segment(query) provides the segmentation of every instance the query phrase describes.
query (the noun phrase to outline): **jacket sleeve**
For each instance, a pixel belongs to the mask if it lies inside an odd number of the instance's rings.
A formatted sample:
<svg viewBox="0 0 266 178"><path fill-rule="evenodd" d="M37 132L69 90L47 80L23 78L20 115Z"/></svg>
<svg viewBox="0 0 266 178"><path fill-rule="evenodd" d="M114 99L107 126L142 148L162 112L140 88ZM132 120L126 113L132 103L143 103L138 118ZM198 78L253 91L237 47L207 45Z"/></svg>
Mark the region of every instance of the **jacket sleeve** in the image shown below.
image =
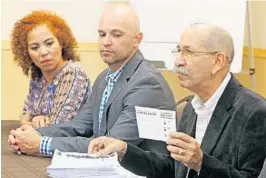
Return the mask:
<svg viewBox="0 0 266 178"><path fill-rule="evenodd" d="M153 152L149 152L145 151L138 147L131 144L128 144L126 153L120 163L124 168L140 176L144 176L148 178L174 178L175 176L175 163L174 161L169 155L165 154L158 154Z"/></svg>
<svg viewBox="0 0 266 178"><path fill-rule="evenodd" d="M263 167L258 178L266 178L266 159L265 159Z"/></svg>

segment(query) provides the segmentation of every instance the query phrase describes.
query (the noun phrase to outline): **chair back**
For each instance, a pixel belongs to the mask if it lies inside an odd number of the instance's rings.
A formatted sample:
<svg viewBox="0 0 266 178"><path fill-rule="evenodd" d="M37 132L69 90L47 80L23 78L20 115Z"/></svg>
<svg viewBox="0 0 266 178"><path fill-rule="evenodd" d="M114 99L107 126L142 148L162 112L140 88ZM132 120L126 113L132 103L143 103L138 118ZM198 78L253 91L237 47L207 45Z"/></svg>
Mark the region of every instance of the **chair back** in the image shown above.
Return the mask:
<svg viewBox="0 0 266 178"><path fill-rule="evenodd" d="M177 112L176 117L179 121L180 120L183 112L183 110L188 101L192 99L194 96L195 95L191 95L187 96L176 102L176 110Z"/></svg>

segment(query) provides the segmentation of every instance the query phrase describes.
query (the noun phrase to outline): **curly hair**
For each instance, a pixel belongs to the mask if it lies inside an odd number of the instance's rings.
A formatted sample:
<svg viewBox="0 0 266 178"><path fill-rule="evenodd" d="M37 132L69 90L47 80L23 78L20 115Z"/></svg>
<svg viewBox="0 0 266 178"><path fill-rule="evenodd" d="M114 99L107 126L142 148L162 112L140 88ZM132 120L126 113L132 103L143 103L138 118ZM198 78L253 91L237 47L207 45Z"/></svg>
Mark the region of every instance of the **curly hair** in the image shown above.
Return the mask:
<svg viewBox="0 0 266 178"><path fill-rule="evenodd" d="M58 40L62 48L62 55L64 60L70 60L79 61L80 59L79 55L76 53L75 48L77 48L77 42L70 28L65 21L65 20L60 17L54 13L49 11L34 11L24 17L20 20L16 22L13 28L11 35L11 48L14 55L14 61L18 63L21 67L25 75L28 76L30 72L32 79L37 79L42 77L42 73L40 69L33 63L28 51L28 44L27 39L28 33L32 31L35 27L41 25L46 24L47 26L55 36Z"/></svg>

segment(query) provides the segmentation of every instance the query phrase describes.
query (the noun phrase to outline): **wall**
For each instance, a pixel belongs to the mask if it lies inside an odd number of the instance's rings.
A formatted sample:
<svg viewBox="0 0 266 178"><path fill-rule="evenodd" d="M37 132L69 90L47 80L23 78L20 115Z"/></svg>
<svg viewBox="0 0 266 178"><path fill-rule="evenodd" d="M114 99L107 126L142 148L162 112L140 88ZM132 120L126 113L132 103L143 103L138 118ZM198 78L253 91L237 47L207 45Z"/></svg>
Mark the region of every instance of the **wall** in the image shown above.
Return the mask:
<svg viewBox="0 0 266 178"><path fill-rule="evenodd" d="M265 22L266 15L265 10L266 12L266 1L264 0L251 0L250 3L251 20L252 28L252 41L254 48L257 48L266 49L266 20ZM246 19L245 34L245 38L244 45L247 46L248 46L248 35L247 26L248 28L247 17Z"/></svg>

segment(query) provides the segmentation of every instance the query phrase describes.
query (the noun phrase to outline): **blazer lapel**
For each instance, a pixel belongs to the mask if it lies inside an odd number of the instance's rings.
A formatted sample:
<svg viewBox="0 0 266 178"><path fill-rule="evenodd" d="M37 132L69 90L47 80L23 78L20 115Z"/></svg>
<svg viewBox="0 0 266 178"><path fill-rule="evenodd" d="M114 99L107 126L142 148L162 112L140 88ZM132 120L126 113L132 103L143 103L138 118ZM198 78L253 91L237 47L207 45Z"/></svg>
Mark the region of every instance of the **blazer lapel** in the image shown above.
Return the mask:
<svg viewBox="0 0 266 178"><path fill-rule="evenodd" d="M201 147L204 153L206 154L210 154L217 142L230 116L227 111L217 105L217 106L210 121L208 125L202 141Z"/></svg>
<svg viewBox="0 0 266 178"><path fill-rule="evenodd" d="M201 144L202 149L205 154L211 154L212 151L217 143L219 138L223 131L226 124L229 120L230 119L230 115L229 111L232 106L237 90L240 84L238 82L234 77L232 74L232 78L230 80L223 93L217 104L210 121L206 130L205 134L203 138L202 145Z"/></svg>
<svg viewBox="0 0 266 178"><path fill-rule="evenodd" d="M183 132L189 135L194 137L195 135L195 128L196 124L197 116L195 112L193 107L192 107L191 103L188 103L187 107L184 110L180 121L180 125L178 129L176 130L179 132Z"/></svg>
<svg viewBox="0 0 266 178"><path fill-rule="evenodd" d="M105 73L104 71L104 75L101 78L97 87L94 88L97 89L96 96L95 94L95 99L93 105L93 106L97 106L96 107L92 109L94 110L91 112L94 112L93 117L94 115L94 131L95 129L94 135L98 136L99 124L99 111L102 98L104 90L106 86L107 82L105 79L105 77L107 73L108 70L107 69Z"/></svg>
<svg viewBox="0 0 266 178"><path fill-rule="evenodd" d="M134 73L138 67L141 62L144 58L140 51L138 49L136 52L129 61L126 65L123 72L120 75L116 83L115 84L113 89L109 97L105 107L104 110L102 121L101 130L100 128L101 134L101 135L105 135L107 130L107 119L108 121L107 114L108 108L109 108L111 104L114 100L123 90L126 87L127 83Z"/></svg>
<svg viewBox="0 0 266 178"><path fill-rule="evenodd" d="M180 125L178 127L177 131L179 132L183 132L193 137L195 137L195 132L197 116L194 110L194 109L191 104L191 100L190 103L187 104L187 107L185 107L180 121ZM175 164L175 177L178 178L185 178L188 170L186 166L185 166L181 163L177 164Z"/></svg>

